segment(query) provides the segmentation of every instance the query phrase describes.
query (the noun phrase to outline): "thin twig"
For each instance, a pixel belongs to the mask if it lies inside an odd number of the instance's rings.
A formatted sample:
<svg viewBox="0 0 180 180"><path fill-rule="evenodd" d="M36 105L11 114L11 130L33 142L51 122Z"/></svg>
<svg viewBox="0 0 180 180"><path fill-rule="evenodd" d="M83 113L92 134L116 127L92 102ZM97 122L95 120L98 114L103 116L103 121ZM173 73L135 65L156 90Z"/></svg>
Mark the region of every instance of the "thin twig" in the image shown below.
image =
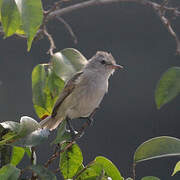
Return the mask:
<svg viewBox="0 0 180 180"><path fill-rule="evenodd" d="M133 163L133 167L132 172L133 170L133 180L137 179L136 178L136 163Z"/></svg>
<svg viewBox="0 0 180 180"><path fill-rule="evenodd" d="M35 159L35 147L31 147L31 165L34 165ZM32 172L31 180L37 180L37 176L36 173Z"/></svg>
<svg viewBox="0 0 180 180"><path fill-rule="evenodd" d="M45 25L43 27L43 31L44 33L47 37L50 43L50 47L48 51L48 52L52 57L53 53L54 55L53 50L56 48L55 45L54 41L52 37L48 32Z"/></svg>
<svg viewBox="0 0 180 180"><path fill-rule="evenodd" d="M163 11L164 11L163 7L162 7L158 9L154 9L156 10L156 12L160 18L160 19L164 25L167 29L168 31L172 36L175 40L176 44L176 54L179 55L180 55L180 41L178 36L173 29L170 22L165 16Z"/></svg>
<svg viewBox="0 0 180 180"><path fill-rule="evenodd" d="M62 17L58 16L56 16L57 19L62 23L63 23L66 28L70 34L73 40L74 44L77 44L77 38L73 31L71 27Z"/></svg>

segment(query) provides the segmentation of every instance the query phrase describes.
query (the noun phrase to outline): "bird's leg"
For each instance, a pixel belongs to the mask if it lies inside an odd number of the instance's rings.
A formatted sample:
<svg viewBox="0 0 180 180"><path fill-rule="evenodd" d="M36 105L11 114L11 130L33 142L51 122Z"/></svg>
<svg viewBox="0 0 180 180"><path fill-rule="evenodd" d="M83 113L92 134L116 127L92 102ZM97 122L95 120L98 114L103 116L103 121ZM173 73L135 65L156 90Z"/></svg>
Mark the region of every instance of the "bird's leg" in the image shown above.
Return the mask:
<svg viewBox="0 0 180 180"><path fill-rule="evenodd" d="M94 121L94 119L93 118L97 110L98 109L100 108L95 108L92 113L91 113L89 117L87 117L87 122L89 126L93 126L92 125Z"/></svg>
<svg viewBox="0 0 180 180"><path fill-rule="evenodd" d="M68 118L66 119L68 128L70 130L71 138L74 139L76 135L76 133L70 121L71 119Z"/></svg>

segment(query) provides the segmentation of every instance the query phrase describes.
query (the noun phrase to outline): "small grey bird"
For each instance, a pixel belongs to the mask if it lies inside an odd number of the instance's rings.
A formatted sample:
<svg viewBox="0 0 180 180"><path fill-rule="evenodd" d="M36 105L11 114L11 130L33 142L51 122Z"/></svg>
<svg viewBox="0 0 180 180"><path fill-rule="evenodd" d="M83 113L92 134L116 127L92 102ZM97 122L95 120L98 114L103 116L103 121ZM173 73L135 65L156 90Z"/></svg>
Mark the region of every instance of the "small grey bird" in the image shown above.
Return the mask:
<svg viewBox="0 0 180 180"><path fill-rule="evenodd" d="M93 112L98 108L105 94L108 90L108 79L113 73L115 69L120 69L124 67L117 65L112 55L109 53L101 51L98 51L88 62L81 71L76 73L66 84L58 99L53 108L52 115L48 117L40 122L42 128L47 128L50 130L56 129L63 120L67 120L69 123L69 120L80 118L86 118L90 117ZM89 118L90 121L93 118Z"/></svg>

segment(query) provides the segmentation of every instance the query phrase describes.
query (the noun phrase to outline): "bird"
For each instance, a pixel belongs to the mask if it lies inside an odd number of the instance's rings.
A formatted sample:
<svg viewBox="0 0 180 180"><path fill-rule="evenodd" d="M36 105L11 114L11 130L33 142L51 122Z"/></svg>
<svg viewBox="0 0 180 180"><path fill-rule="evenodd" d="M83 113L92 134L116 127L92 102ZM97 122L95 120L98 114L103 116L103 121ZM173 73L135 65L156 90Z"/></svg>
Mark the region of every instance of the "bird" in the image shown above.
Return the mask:
<svg viewBox="0 0 180 180"><path fill-rule="evenodd" d="M70 130L73 133L74 130L70 123L71 120L81 118L88 119L89 124L91 124L93 120L92 116L96 110L99 106L104 96L108 91L108 81L110 77L116 69L123 69L123 66L117 64L112 54L104 51L97 51L96 53L87 63L82 69L82 70L76 73L71 79L67 81L64 88L60 94L58 99L53 107L52 114L40 122L41 127L49 129L51 131L55 129L65 120L66 120Z"/></svg>

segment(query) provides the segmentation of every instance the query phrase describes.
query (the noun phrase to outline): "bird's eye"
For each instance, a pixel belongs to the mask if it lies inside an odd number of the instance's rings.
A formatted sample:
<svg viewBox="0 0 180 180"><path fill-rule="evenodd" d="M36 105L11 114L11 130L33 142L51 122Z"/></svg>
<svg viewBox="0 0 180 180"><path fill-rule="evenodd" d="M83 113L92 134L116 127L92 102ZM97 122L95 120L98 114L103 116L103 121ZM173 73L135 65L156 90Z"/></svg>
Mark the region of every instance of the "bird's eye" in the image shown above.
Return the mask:
<svg viewBox="0 0 180 180"><path fill-rule="evenodd" d="M102 59L101 64L106 64L106 62L107 61L103 60Z"/></svg>

